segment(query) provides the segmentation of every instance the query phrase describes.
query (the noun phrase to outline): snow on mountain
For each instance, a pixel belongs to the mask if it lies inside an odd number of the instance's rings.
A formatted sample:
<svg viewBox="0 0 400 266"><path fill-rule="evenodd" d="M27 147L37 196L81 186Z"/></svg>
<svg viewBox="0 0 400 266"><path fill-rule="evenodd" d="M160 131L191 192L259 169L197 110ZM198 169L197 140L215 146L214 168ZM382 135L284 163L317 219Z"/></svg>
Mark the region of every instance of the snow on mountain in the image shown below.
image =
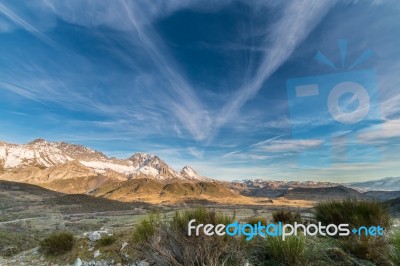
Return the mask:
<svg viewBox="0 0 400 266"><path fill-rule="evenodd" d="M26 144L11 144L0 141L0 169L9 170L23 167L32 166L42 168L47 168L67 163L73 161L77 162L98 174L105 175L113 175L115 178L115 173L125 179L144 177L151 177L158 180L167 180L171 179L186 180L204 180L204 177L200 177L192 168L186 167L180 172L176 171L158 157L154 155L143 153L137 153L127 159L109 158L102 153L80 145L69 144L64 142L56 142L52 143L42 139L38 139Z"/></svg>
<svg viewBox="0 0 400 266"><path fill-rule="evenodd" d="M23 145L10 144L2 142L0 145L0 158L3 162L3 166L5 169L14 168L18 166L25 165L34 165L38 166L49 167L58 164L64 163L68 161L73 160L71 158L60 150L55 143L49 143L43 140L36 140L36 141Z"/></svg>
<svg viewBox="0 0 400 266"><path fill-rule="evenodd" d="M182 169L181 174L183 175L187 175L189 177L198 177L198 175L191 167L187 166L186 166Z"/></svg>
<svg viewBox="0 0 400 266"><path fill-rule="evenodd" d="M377 180L373 180L362 182L356 182L345 184L344 185L348 187L350 187L362 192L369 191L400 191L400 177L388 177L381 179Z"/></svg>
<svg viewBox="0 0 400 266"><path fill-rule="evenodd" d="M257 178L255 179L250 179L236 180L231 182L233 183L240 184L248 187L265 188L286 188L284 189L299 187L311 188L326 187L332 187L340 185L341 184L321 181L288 181L274 180L270 180L261 178Z"/></svg>
<svg viewBox="0 0 400 266"><path fill-rule="evenodd" d="M189 166L184 166L180 173L181 175L182 176L187 179L192 179L205 181L209 181L210 180L206 177L200 176L194 169Z"/></svg>

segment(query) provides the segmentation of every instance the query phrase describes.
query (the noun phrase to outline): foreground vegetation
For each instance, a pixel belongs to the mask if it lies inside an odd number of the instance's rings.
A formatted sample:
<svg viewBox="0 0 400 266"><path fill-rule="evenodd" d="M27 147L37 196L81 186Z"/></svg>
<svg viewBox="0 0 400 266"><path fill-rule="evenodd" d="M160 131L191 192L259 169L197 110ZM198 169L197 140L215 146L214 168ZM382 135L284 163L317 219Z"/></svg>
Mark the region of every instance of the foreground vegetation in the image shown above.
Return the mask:
<svg viewBox="0 0 400 266"><path fill-rule="evenodd" d="M115 263L126 264L144 260L153 265L246 265L306 265L400 265L400 232L391 229L392 225L392 220L385 206L374 201L338 200L322 202L316 205L313 214L314 218L303 219L299 213L279 210L272 213L267 217L261 215L245 218L238 218L233 210L228 214L212 209L200 208L177 211L170 215L163 213L156 213L149 215L136 224L133 229L125 228L121 231L115 231L109 235L105 235L96 242L89 241L86 237L74 237L72 233L60 232L49 235L40 242L40 252L45 255L47 260L59 263L67 262L71 264L79 257L88 261L93 259L93 253L98 251L99 259L106 259ZM287 223L311 223L334 224L347 223L353 226L372 226L379 225L385 228L385 235L377 237L363 236L332 237L326 236L304 236L300 233L296 236L289 236L284 241L279 237L256 237L247 242L244 236L207 236L202 233L198 236L188 236L187 229L188 222L196 218L196 224L229 224L238 220L244 223L255 224L259 222L263 224L280 222Z"/></svg>
<svg viewBox="0 0 400 266"><path fill-rule="evenodd" d="M297 236L290 236L284 241L279 237L255 238L250 241L245 241L243 237L222 237L201 235L197 237L191 237L187 235L187 224L192 219L196 219L198 224L228 224L235 220L234 216L227 216L203 209L195 209L176 213L173 219L163 219L159 215L149 217L141 222L134 231L134 237L142 259L154 262L158 265L243 265L246 261L253 265L328 265L334 263L338 265L355 265L359 264L382 265L399 265L400 257L400 233L389 236L367 236L329 237L305 237L301 233ZM285 211L278 211L273 213L271 222L297 223L318 222L325 224L334 224L347 223L351 226L374 226L379 225L384 228L387 235L391 224L390 217L385 206L374 201L343 200L345 201L329 201L318 204L315 209L315 220L303 222L299 214ZM260 219L253 218L245 222L257 223Z"/></svg>
<svg viewBox="0 0 400 266"><path fill-rule="evenodd" d="M73 234L69 232L58 232L50 235L40 242L40 251L47 255L58 255L66 253L71 250L72 250L73 247L75 242L75 238Z"/></svg>

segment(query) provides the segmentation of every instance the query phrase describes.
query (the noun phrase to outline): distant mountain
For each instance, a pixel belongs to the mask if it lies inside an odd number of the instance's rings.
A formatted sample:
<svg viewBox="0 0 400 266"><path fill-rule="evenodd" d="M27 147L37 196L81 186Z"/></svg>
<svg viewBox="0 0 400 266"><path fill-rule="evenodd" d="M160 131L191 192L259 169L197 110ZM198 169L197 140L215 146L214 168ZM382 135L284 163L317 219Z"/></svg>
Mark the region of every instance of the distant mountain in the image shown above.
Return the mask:
<svg viewBox="0 0 400 266"><path fill-rule="evenodd" d="M326 187L298 187L290 189L282 196L288 199L298 199L317 200L315 201L322 200L334 199L355 198L359 199L363 198L363 194L353 189L344 186L338 185L340 186Z"/></svg>
<svg viewBox="0 0 400 266"><path fill-rule="evenodd" d="M340 185L337 183L326 182L320 181L289 181L267 180L263 179L257 178L259 179L245 179L238 181L232 181L232 183L241 184L242 184L249 188L284 188L305 187L328 187Z"/></svg>
<svg viewBox="0 0 400 266"><path fill-rule="evenodd" d="M356 182L344 184L345 186L350 187L362 192L371 191L400 191L400 177L388 177L383 179L360 182Z"/></svg>
<svg viewBox="0 0 400 266"><path fill-rule="evenodd" d="M290 189L297 188L311 188L330 187L334 187L340 185L340 184L328 182L308 181L279 181L275 180L255 179L245 179L238 181L233 181L230 183L230 187L237 190L241 191L242 194L251 196L262 197L277 197L281 196Z"/></svg>
<svg viewBox="0 0 400 266"><path fill-rule="evenodd" d="M234 189L244 195L254 197L283 198L291 200L309 200L316 201L332 199L357 198L363 198L363 194L355 190L336 183L313 181L281 181L258 179L244 179L246 180L230 182L230 188Z"/></svg>
<svg viewBox="0 0 400 266"><path fill-rule="evenodd" d="M210 179L200 176L191 168L187 166L180 171L176 171L161 159L155 155L143 153L137 153L127 159L122 159L110 158L102 153L80 145L76 145L63 142L49 142L43 139L37 139L29 143L20 145L0 142L0 179L35 184L44 184L45 187L53 188L53 186L59 187L61 191L70 193L70 190L78 189L79 193L94 189L111 180L118 181L124 181L137 178L149 178L161 181L175 180L178 181L206 181ZM93 185L84 184L79 188L68 186L68 182L78 177L82 182L86 177L86 181Z"/></svg>

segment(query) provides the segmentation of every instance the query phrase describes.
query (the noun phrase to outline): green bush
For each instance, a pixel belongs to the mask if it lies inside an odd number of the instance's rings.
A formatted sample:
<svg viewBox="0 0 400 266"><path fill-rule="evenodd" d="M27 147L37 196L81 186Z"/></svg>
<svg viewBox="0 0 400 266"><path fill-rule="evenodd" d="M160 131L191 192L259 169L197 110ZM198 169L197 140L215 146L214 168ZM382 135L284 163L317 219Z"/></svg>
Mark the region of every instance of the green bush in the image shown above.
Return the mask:
<svg viewBox="0 0 400 266"><path fill-rule="evenodd" d="M392 248L389 254L390 258L394 265L400 265L400 232L396 232L392 237L391 235L390 241Z"/></svg>
<svg viewBox="0 0 400 266"><path fill-rule="evenodd" d="M117 240L115 236L107 236L109 235L105 236L98 240L97 242L99 246L107 246L111 245L117 241L115 240Z"/></svg>
<svg viewBox="0 0 400 266"><path fill-rule="evenodd" d="M271 237L263 238L259 237L252 240L248 247L248 253L250 261L253 265L299 265L307 265L306 244L306 238L303 236L288 236L284 241L279 237Z"/></svg>
<svg viewBox="0 0 400 266"><path fill-rule="evenodd" d="M133 234L133 238L135 242L144 242L149 241L151 237L155 234L157 228L161 222L160 216L157 214L151 214L150 216L144 219L137 225L136 226Z"/></svg>
<svg viewBox="0 0 400 266"><path fill-rule="evenodd" d="M63 254L69 251L73 248L75 241L74 235L72 233L68 232L58 232L52 234L40 242L40 250L44 253L48 255L56 255Z"/></svg>
<svg viewBox="0 0 400 266"><path fill-rule="evenodd" d="M281 210L283 211L279 211L273 212L272 217L273 215L273 221L276 223L280 222L289 224L293 224L296 222L301 223L301 217L299 213L295 213L288 211Z"/></svg>
<svg viewBox="0 0 400 266"><path fill-rule="evenodd" d="M306 257L305 256L305 237L299 236L289 236L284 241L279 237L270 237L267 239L268 243L267 245L270 256L274 261L280 263L284 265L304 265Z"/></svg>
<svg viewBox="0 0 400 266"><path fill-rule="evenodd" d="M171 226L180 231L186 234L188 222L195 218L197 224L212 224L214 225L219 224L223 224L227 225L235 221L235 213L231 216L223 214L219 214L214 211L216 210L208 210L203 207L198 208L190 210L186 210L182 212L176 211L171 222Z"/></svg>
<svg viewBox="0 0 400 266"><path fill-rule="evenodd" d="M226 236L222 237L215 235L206 237L203 233L198 236L188 236L187 226L190 220L196 219L196 224L228 224L234 221L234 216L225 215L203 208L199 208L175 213L172 219L158 220L154 222L151 217L144 220L135 231L136 239L139 240L136 247L142 257L141 259L145 259L155 265L192 265L196 266L211 265L243 265L245 256L243 246L245 241L241 238L231 237Z"/></svg>
<svg viewBox="0 0 400 266"><path fill-rule="evenodd" d="M315 208L315 219L325 225L330 224L348 224L352 227L369 226L375 226L379 225L387 229L390 225L390 217L387 208L382 203L374 201L361 201L354 199L349 199L341 201L334 200L318 203Z"/></svg>
<svg viewBox="0 0 400 266"><path fill-rule="evenodd" d="M341 239L341 244L343 249L351 254L356 257L361 259L365 259L373 262L377 265L390 265L388 257L388 252L389 246L387 240L383 237L359 236L352 236Z"/></svg>

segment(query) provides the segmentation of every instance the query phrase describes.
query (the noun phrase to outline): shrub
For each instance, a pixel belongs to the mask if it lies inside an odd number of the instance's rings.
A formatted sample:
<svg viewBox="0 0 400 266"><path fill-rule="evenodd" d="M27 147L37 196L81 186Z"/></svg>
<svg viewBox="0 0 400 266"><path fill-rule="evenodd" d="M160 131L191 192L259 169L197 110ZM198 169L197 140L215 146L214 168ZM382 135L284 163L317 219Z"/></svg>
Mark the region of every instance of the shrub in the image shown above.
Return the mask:
<svg viewBox="0 0 400 266"><path fill-rule="evenodd" d="M327 257L326 258L324 258L324 260L331 263L335 263L335 265L353 265L355 264L352 257L346 252L341 249L337 247L333 247L325 250L322 255Z"/></svg>
<svg viewBox="0 0 400 266"><path fill-rule="evenodd" d="M296 222L300 223L301 221L301 217L299 213L294 213L289 211L285 211L283 210L281 211L277 211L272 214L273 218L273 221L276 223L280 222L289 224L293 224Z"/></svg>
<svg viewBox="0 0 400 266"><path fill-rule="evenodd" d="M305 237L299 236L289 236L284 241L279 237L270 237L267 239L268 243L267 245L270 256L275 262L281 263L285 265L304 265L306 257L305 256Z"/></svg>
<svg viewBox="0 0 400 266"><path fill-rule="evenodd" d="M392 244L392 248L389 254L391 261L396 265L400 265L400 232L396 232L390 239L390 243Z"/></svg>
<svg viewBox="0 0 400 266"><path fill-rule="evenodd" d="M344 250L348 252L357 258L369 260L373 262L378 265L390 265L388 258L388 244L387 240L383 237L358 236L351 236L353 237L348 237L341 240L341 244Z"/></svg>
<svg viewBox="0 0 400 266"><path fill-rule="evenodd" d="M187 231L188 222L193 219L196 219L196 224L220 224L218 223L226 224L230 223L234 220L234 216L219 214L214 211L210 211L204 208L183 211L175 213L172 219L160 221L154 227L150 221L145 226L141 225L141 232L146 232L146 237L142 237L140 242L138 243L137 248L145 259L156 265L192 265L196 266L209 265L243 265L244 261L244 242L242 238L213 236L206 236L202 234L198 236L188 236Z"/></svg>
<svg viewBox="0 0 400 266"><path fill-rule="evenodd" d="M375 226L379 225L387 229L390 225L390 217L387 208L381 203L374 201L359 201L355 199L348 199L342 201L334 200L318 203L315 208L315 218L323 224L325 225L330 224L334 224L338 225L343 223L348 224L352 227L369 226Z"/></svg>
<svg viewBox="0 0 400 266"><path fill-rule="evenodd" d="M256 237L251 240L251 241L247 247L247 254L251 265L257 265L261 266L266 265L270 265L271 263L270 262L271 258L269 253L267 252L268 250L267 242L265 238L260 237Z"/></svg>
<svg viewBox="0 0 400 266"><path fill-rule="evenodd" d="M74 235L72 233L68 232L58 232L52 234L40 242L40 250L44 253L48 255L57 255L65 253L69 251L73 248L75 241Z"/></svg>
<svg viewBox="0 0 400 266"><path fill-rule="evenodd" d="M115 240L117 240L115 236L107 236L109 235L105 236L98 240L97 242L99 246L107 246L111 245L117 241Z"/></svg>
<svg viewBox="0 0 400 266"><path fill-rule="evenodd" d="M289 236L283 241L280 237L276 237L258 238L253 240L248 249L249 251L250 262L254 265L307 265L307 261L305 240L306 240L304 236Z"/></svg>
<svg viewBox="0 0 400 266"><path fill-rule="evenodd" d="M135 242L143 242L147 241L155 234L157 226L160 224L161 220L160 221L160 216L157 214L151 214L150 216L144 219L137 225L136 226L134 231L133 238Z"/></svg>
<svg viewBox="0 0 400 266"><path fill-rule="evenodd" d="M219 214L215 212L215 210L210 211L203 207L201 207L196 209L188 210L181 212L176 211L173 218L171 222L171 226L180 231L186 233L187 229L188 222L193 219L195 219L197 224L214 224L212 225L220 224L224 224L226 225L232 223L235 219L235 213L231 216L223 214Z"/></svg>

